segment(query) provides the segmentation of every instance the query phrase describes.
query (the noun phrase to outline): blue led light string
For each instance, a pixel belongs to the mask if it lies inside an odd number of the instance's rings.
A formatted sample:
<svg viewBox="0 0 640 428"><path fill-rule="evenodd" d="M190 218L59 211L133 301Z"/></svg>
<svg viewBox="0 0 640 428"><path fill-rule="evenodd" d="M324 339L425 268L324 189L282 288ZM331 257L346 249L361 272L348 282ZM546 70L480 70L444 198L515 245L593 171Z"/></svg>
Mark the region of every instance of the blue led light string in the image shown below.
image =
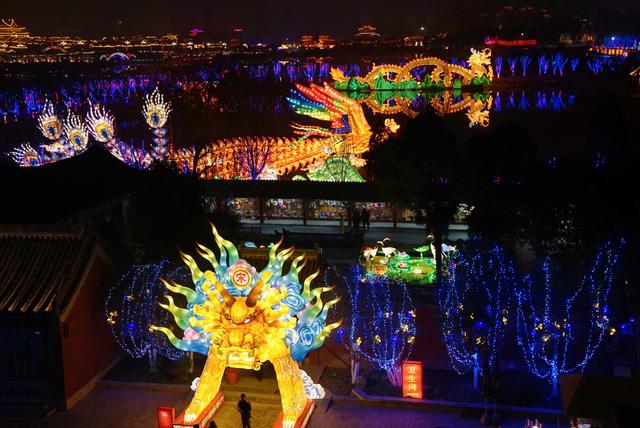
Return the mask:
<svg viewBox="0 0 640 428"><path fill-rule="evenodd" d="M384 276L371 276L362 271L361 267L357 265L352 267L344 279L350 296L351 310L351 320L349 330L349 338L353 351L361 358L367 360L377 367L386 371L390 380L394 383L394 378L402 361L408 358L415 340L416 329L415 324L416 312L407 286L404 282L391 279Z"/></svg>
<svg viewBox="0 0 640 428"><path fill-rule="evenodd" d="M158 302L163 301L167 289L161 284L160 279L181 281L189 274L185 267L173 267L168 261L164 260L156 264L133 265L109 291L105 304L105 313L107 322L119 346L129 355L134 358L143 358L150 350L154 350L164 357L174 360L184 357L184 352L180 351L171 345L164 335L150 330L150 325L165 323L170 319L168 313L158 306Z"/></svg>
<svg viewBox="0 0 640 428"><path fill-rule="evenodd" d="M599 247L588 270L566 299L560 297L560 289L554 281L550 259L545 259L541 265L541 272L537 278L530 276L524 278L522 289L516 292L517 308L516 326L518 343L522 350L524 359L530 372L538 377L549 380L553 386L553 395L557 394L557 381L560 374L567 373L582 372L598 350L606 333L611 331L607 303L615 277L621 249L625 241L609 242ZM583 323L575 317L582 312L580 304L585 305L590 309L588 313L589 322ZM542 309L536 305L535 296L544 292ZM585 329L574 329L575 322ZM560 302L553 307L552 302ZM540 275L542 284L538 285Z"/></svg>
<svg viewBox="0 0 640 428"><path fill-rule="evenodd" d="M488 360L489 366L493 366L497 354L503 343L504 334L510 318L510 292L516 282L516 277L512 262L506 258L501 247L495 244L488 248L479 238L472 238L461 252L450 262L448 272L438 290L438 299L442 336L454 368L459 373L463 373L477 366L479 357L484 355Z"/></svg>

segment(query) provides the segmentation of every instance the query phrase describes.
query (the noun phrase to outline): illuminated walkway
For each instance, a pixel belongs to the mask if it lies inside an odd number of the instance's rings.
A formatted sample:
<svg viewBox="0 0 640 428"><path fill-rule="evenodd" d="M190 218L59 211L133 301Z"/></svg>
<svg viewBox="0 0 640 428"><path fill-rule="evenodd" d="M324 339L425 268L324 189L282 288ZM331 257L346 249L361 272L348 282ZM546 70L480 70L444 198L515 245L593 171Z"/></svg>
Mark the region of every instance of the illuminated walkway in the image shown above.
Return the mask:
<svg viewBox="0 0 640 428"><path fill-rule="evenodd" d="M0 428L112 428L116 427L139 428L151 428L156 426L156 410L158 406L171 406L179 410L187 406L193 394L186 384L159 384L106 381L101 383L86 397L68 412L55 413L47 420L22 420L0 419ZM477 411L470 416L409 408L364 405L354 398L336 396L326 414L322 405L318 406L309 424L310 428L331 428L338 427L361 428L411 427L432 428L462 428L481 427ZM252 428L271 428L281 409L280 398L274 372L266 370L262 382L258 380L252 372L241 370L238 384L228 386L223 379L222 388L225 392L225 403L214 420L219 428L242 427L236 407L241 392L245 392L252 405ZM502 423L502 428L523 428L524 420L507 420ZM321 368L305 367L313 378L319 377ZM555 423L545 425L557 427ZM559 427L566 428L566 424Z"/></svg>
<svg viewBox="0 0 640 428"><path fill-rule="evenodd" d="M162 404L182 408L188 404L189 393L174 391L162 391L109 389L97 388L69 412L56 413L46 421L12 420L0 419L0 428L110 428L116 427L139 428L151 428L156 426L156 408ZM462 428L481 427L478 417L464 417L454 414L403 408L362 406L356 402L341 402L332 404L327 413L317 410L311 420L309 428L345 427L356 428L418 427L425 428ZM276 391L270 394L247 393L253 407L252 428L271 428L280 409L280 398ZM241 426L240 419L235 409L235 405L240 393L231 392L227 394L229 400L223 407L215 420L219 428L232 428ZM525 422L521 420L512 420L503 422L502 428L522 428Z"/></svg>
<svg viewBox="0 0 640 428"><path fill-rule="evenodd" d="M241 226L245 231L272 235L279 234L284 229L293 234L326 235L340 235L350 230L345 222L341 227L338 221L309 221L307 225L302 224L302 220L267 220L262 226L257 220L242 220ZM399 223L397 228L393 228L391 223L380 223L374 222L369 229L364 231L362 243L365 247L375 245L376 241L381 240L386 237L390 238L393 246L403 249L416 247L423 244L426 237L425 226L405 223ZM467 239L468 235L466 226L460 225L451 225L447 238L453 241L461 239ZM353 257L354 255L350 253L346 257Z"/></svg>

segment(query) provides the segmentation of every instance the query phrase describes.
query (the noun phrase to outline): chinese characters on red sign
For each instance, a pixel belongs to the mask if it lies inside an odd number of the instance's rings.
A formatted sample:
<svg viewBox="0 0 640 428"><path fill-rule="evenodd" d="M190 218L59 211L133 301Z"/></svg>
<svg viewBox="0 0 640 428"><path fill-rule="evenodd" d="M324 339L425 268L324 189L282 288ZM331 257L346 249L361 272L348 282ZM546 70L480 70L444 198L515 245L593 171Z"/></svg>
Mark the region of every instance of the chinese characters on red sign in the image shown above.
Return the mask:
<svg viewBox="0 0 640 428"><path fill-rule="evenodd" d="M422 362L418 361L402 361L402 385L403 397L422 399L423 395L422 370Z"/></svg>

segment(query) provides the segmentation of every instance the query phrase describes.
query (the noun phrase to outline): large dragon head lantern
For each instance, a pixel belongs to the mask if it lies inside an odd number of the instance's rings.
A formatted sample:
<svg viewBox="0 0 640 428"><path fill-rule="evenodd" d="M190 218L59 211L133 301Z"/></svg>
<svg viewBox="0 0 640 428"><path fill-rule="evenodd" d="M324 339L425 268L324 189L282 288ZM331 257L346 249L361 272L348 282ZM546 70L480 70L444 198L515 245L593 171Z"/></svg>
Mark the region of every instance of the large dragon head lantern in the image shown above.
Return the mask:
<svg viewBox="0 0 640 428"><path fill-rule="evenodd" d="M267 266L259 272L239 256L237 249L231 242L222 238L212 225L213 234L219 250L219 258L212 250L201 244L197 244L197 251L211 267L203 272L191 256L181 253L181 257L191 271L194 289L174 283L165 285L170 291L183 295L187 302L186 309L176 306L172 297L167 295L168 303L160 305L171 312L178 327L183 330L183 339L177 338L172 329L155 326L151 328L167 335L172 344L181 350L199 352L208 357L193 400L185 412L185 422L193 421L205 408L219 390L222 375L226 367L258 370L264 361L271 361L274 366L280 390L284 416L283 426L292 426L303 411L309 398L317 398L319 386L303 380L305 375L298 367L295 361L302 361L309 352L321 346L329 333L339 326L341 322L325 325L328 312L338 299L323 303L321 296L332 288L324 287L311 288L311 282L319 273L312 274L301 283L298 276L304 265L304 254L293 259L287 272L283 272L284 264L293 254L293 248L278 251L282 240L271 247Z"/></svg>

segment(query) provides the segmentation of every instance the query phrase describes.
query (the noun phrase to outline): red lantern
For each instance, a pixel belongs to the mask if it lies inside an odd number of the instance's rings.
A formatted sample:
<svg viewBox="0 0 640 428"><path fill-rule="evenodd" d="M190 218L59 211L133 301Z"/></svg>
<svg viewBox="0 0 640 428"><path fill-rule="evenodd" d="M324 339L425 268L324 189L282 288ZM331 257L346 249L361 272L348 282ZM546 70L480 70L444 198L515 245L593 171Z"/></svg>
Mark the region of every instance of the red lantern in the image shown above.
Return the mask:
<svg viewBox="0 0 640 428"><path fill-rule="evenodd" d="M402 382L403 398L411 398L422 399L423 395L422 370L422 361L402 361Z"/></svg>
<svg viewBox="0 0 640 428"><path fill-rule="evenodd" d="M158 428L172 428L175 417L175 409L172 407L158 407L157 414Z"/></svg>

